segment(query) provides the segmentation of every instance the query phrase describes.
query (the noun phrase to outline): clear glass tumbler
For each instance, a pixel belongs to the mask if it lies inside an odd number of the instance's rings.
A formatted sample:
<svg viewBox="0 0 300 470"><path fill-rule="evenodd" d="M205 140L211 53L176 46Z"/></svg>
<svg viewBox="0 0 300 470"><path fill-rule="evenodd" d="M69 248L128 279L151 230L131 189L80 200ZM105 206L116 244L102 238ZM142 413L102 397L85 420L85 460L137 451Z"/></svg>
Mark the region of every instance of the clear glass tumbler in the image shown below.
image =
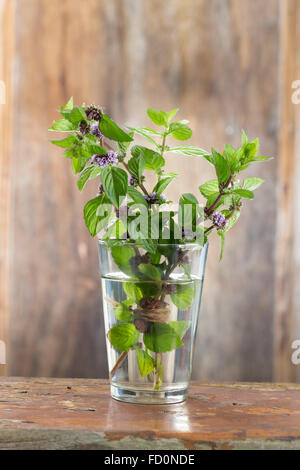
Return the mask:
<svg viewBox="0 0 300 470"><path fill-rule="evenodd" d="M99 241L99 253L108 362L112 397L121 401L145 404L164 404L181 402L186 399L191 374L193 351L198 321L208 245L202 246L196 243L182 244L159 244L154 254L149 253L140 245L125 241L111 242Z"/></svg>

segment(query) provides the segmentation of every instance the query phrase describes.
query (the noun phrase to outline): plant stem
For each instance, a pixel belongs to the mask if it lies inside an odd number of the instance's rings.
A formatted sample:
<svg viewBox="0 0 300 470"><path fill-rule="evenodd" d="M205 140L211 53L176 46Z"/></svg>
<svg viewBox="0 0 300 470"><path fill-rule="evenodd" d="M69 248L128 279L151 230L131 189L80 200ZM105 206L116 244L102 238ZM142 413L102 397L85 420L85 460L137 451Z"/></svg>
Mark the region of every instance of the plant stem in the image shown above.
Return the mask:
<svg viewBox="0 0 300 470"><path fill-rule="evenodd" d="M148 193L146 189L143 184L144 183L139 182L141 183L138 183L138 185L145 195L148 195ZM125 168L129 174L131 174L129 170L128 165L123 161L122 163Z"/></svg>
<svg viewBox="0 0 300 470"><path fill-rule="evenodd" d="M205 210L207 216L210 216L220 200L224 193L224 190L227 189L227 188L231 182L232 178L232 175L230 175L224 186L220 192L218 196L214 202Z"/></svg>
<svg viewBox="0 0 300 470"><path fill-rule="evenodd" d="M110 372L110 378L112 378L115 374L117 371L122 365L126 359L128 355L128 351L123 351L116 362L113 368Z"/></svg>

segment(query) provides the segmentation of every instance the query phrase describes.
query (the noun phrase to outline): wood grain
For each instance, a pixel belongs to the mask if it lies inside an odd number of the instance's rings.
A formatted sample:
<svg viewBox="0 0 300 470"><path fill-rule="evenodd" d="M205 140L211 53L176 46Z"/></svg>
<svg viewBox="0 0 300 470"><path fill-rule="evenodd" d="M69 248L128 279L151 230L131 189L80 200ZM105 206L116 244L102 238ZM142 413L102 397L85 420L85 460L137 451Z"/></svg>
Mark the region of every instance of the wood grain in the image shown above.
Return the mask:
<svg viewBox="0 0 300 470"><path fill-rule="evenodd" d="M11 211L11 156L13 125L13 107L12 103L13 99L13 77L14 44L15 38L15 1L3 0L0 3L0 80L4 82L5 100L0 102L0 339L2 342L2 349L5 348L6 362L8 355L8 331L10 307L10 260L11 238L11 221L10 217ZM6 365L0 363L0 375L6 375Z"/></svg>
<svg viewBox="0 0 300 470"><path fill-rule="evenodd" d="M268 0L268 8L262 7L262 0L166 0L162 2L158 0L90 0L84 3L79 0L17 0L15 73L14 78L14 111L11 195L13 203L13 229L11 276L11 344L10 375L103 377L107 374L97 261L96 242L90 239L82 219L82 206L96 192L94 187L79 195L68 161L61 158L60 151L47 144L47 126L56 116L55 110L73 94L77 103L100 102L116 121L128 124L149 124L144 113L147 106L170 109L180 106L179 118L188 118L194 131L193 143L208 149L213 145L220 151L225 143L239 145L241 127L252 137L258 136L262 144L261 154L276 157L270 163L245 171L245 176L260 176L266 180L256 199L245 206L240 222L229 234L223 263L218 262L219 240L211 241L195 357L194 377L203 380L271 380L273 375L275 264L275 247L277 203L275 193L278 166L279 104L279 65L284 66L279 56L281 22L277 0ZM184 191L198 193L198 185L214 174L202 159L169 155L167 159L167 167L181 174L178 184L167 194L173 199ZM280 250L284 253L285 238L280 235ZM277 283L282 274L281 267L276 275ZM277 313L276 328L280 328Z"/></svg>
<svg viewBox="0 0 300 470"><path fill-rule="evenodd" d="M153 450L166 449L170 450L237 449L300 449L299 415L300 411L300 385L240 383L212 384L203 384L195 383L191 385L187 402L174 405L135 405L117 402L110 398L108 383L100 380L56 379L2 379L0 381L1 392L0 415L0 449L60 449Z"/></svg>
<svg viewBox="0 0 300 470"><path fill-rule="evenodd" d="M297 319L296 310L299 314L299 304L293 306L293 300L297 302L294 291L299 279L299 266L297 273L296 266L297 241L299 245L299 234L294 223L296 214L295 205L297 194L299 192L297 178L299 170L296 174L298 155L296 149L298 137L298 132L296 117L299 113L298 108L292 101L292 83L298 76L300 72L299 61L299 54L297 50L297 31L300 25L300 2L296 0L281 2L280 21L280 49L281 53L280 62L280 120L279 147L280 157L278 167L278 181L277 185L278 195L277 239L276 254L276 271L274 325L274 380L295 380L296 370L291 361L291 345L293 339L299 339L299 323ZM293 329L297 324L298 328Z"/></svg>

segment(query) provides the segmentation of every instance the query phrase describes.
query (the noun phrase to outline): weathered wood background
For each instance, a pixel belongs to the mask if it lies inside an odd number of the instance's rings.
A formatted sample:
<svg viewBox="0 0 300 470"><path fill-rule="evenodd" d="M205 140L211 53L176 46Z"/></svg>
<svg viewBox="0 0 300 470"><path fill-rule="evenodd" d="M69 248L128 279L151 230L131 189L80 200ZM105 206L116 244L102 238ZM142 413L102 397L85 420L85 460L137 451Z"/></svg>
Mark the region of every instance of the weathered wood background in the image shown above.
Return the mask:
<svg viewBox="0 0 300 470"><path fill-rule="evenodd" d="M82 219L82 209L86 200L94 194L93 188L79 194L68 161L61 158L59 150L48 144L47 127L57 115L55 110L73 94L77 103L101 103L116 120L130 124L147 123L145 112L147 106L169 109L180 106L180 117L189 119L194 130L193 144L221 149L225 143L238 145L241 127L252 137L259 136L263 155L273 156L274 160L250 170L246 174L265 178L266 182L243 212L240 222L229 235L223 263L218 262L219 240L211 242L199 327L194 374L196 379L225 380L298 380L300 373L290 360L292 339L300 339L299 298L300 261L299 250L299 226L300 192L295 179L300 170L299 151L299 106L291 104L292 82L300 77L299 52L300 0L85 0L0 0L0 79L5 80L7 89L7 104L0 106L0 163L0 228L0 332L9 345L8 374L27 376L58 376L103 377L107 374L96 243L89 236ZM168 156L168 168L181 172L180 183L169 194L174 197L187 188L196 193L198 185L213 174L206 163L198 159Z"/></svg>

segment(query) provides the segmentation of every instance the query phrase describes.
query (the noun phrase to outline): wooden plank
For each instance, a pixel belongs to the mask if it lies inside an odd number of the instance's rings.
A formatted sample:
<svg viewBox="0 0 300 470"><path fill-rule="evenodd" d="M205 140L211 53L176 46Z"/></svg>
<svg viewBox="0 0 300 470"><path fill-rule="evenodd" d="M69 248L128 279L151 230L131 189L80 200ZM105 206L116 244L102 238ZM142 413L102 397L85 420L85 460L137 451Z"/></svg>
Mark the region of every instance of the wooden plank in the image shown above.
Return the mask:
<svg viewBox="0 0 300 470"><path fill-rule="evenodd" d="M296 284L295 259L296 240L300 237L295 231L295 195L299 190L299 186L294 179L297 159L296 146L296 111L297 107L292 100L292 84L297 78L297 72L300 72L300 67L297 71L297 56L299 56L297 41L297 30L300 26L299 18L300 4L298 0L287 1L281 2L280 16L281 20L280 29L281 44L280 75L280 131L279 152L280 156L278 168L278 207L277 230L276 257L275 305L274 320L274 379L285 381L295 379L295 369L291 361L291 354L293 316L293 291Z"/></svg>
<svg viewBox="0 0 300 470"><path fill-rule="evenodd" d="M134 405L115 401L110 398L108 383L100 380L68 379L9 379L1 378L0 429L0 449L84 449L129 450L188 449L192 450L213 449L300 449L299 415L300 411L300 385L253 383L200 384L195 382L191 385L187 402L170 406L162 405Z"/></svg>
<svg viewBox="0 0 300 470"><path fill-rule="evenodd" d="M67 161L60 157L60 152L47 145L47 126L56 116L54 110L73 93L76 101L101 103L117 121L134 125L147 123L146 106L170 109L180 106L179 118L189 118L194 131L193 143L209 149L212 145L221 150L225 142L238 146L241 127L252 137L259 136L262 142L262 153L273 156L277 152L278 56L278 1L269 0L267 8L261 9L261 0L231 0L227 2L195 0L132 0L129 8L123 0L90 0L84 4L79 0L28 0L18 2L15 101L13 168L14 234L12 272L12 350L10 375L106 376L105 351L95 242L90 239L82 219L82 204L97 191L92 188L80 196ZM276 205L273 190L276 177L276 160L251 172L267 179L256 200L245 209L240 224L230 234L223 263L218 262L219 239L211 242L199 329L194 375L198 379L225 379L272 380L272 335L275 231L265 229L274 224ZM203 160L169 156L167 167L182 174L178 183L168 195L174 199L184 190L198 194L198 185L213 174ZM267 76L272 78L272 86L263 87Z"/></svg>
<svg viewBox="0 0 300 470"><path fill-rule="evenodd" d="M0 0L0 71L1 89L0 104L0 343L0 375L6 375L6 365L8 353L8 331L10 307L10 260L11 234L10 214L11 186L11 158L13 119L13 109L12 102L13 98L12 87L14 44L15 0Z"/></svg>

